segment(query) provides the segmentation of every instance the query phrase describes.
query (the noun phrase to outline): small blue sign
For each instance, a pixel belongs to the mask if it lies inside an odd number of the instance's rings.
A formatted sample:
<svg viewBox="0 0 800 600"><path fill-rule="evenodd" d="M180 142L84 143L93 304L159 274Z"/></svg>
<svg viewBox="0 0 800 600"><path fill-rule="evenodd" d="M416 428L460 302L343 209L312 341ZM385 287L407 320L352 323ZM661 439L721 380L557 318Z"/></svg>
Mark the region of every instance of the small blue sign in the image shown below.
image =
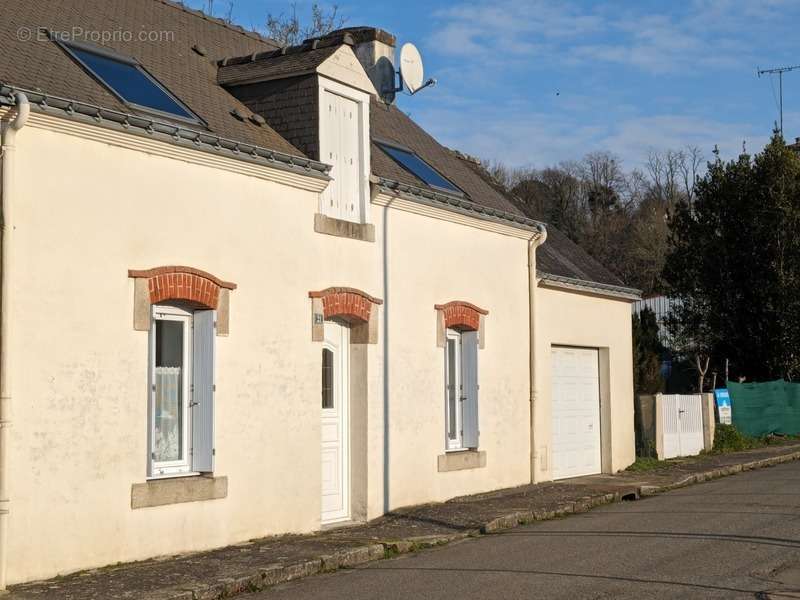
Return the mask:
<svg viewBox="0 0 800 600"><path fill-rule="evenodd" d="M716 389L714 391L719 417L720 423L731 424L732 420L732 408L730 395L728 389Z"/></svg>

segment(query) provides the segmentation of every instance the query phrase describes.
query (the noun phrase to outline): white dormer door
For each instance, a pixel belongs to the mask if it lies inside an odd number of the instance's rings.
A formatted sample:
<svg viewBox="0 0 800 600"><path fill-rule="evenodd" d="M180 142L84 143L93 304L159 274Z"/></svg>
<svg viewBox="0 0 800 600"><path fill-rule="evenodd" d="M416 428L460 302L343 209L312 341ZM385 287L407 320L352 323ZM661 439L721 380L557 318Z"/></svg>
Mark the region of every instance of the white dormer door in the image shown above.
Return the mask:
<svg viewBox="0 0 800 600"><path fill-rule="evenodd" d="M360 223L368 222L367 211L369 196L369 133L368 126L369 95L334 81L320 78L320 157L322 161L331 165L331 180L320 198L320 212L328 217Z"/></svg>
<svg viewBox="0 0 800 600"><path fill-rule="evenodd" d="M326 161L334 165L330 175L333 179L329 186L328 205L329 216L350 221L360 221L359 209L361 203L359 185L359 106L357 102L326 90L325 96L328 115L326 122L329 145Z"/></svg>

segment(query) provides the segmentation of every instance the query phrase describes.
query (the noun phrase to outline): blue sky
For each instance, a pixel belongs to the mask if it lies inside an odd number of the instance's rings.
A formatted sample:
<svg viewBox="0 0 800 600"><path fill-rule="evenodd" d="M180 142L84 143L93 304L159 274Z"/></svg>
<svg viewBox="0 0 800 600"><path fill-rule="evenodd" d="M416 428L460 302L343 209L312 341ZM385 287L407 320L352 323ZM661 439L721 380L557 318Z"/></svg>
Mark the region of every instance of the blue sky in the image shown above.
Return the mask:
<svg viewBox="0 0 800 600"><path fill-rule="evenodd" d="M699 145L707 159L717 143L724 158L737 155L746 139L748 152L760 149L777 119L777 78L756 78L756 67L800 64L797 26L800 21L800 0L703 0L587 2L520 0L436 2L343 0L337 4L348 25L376 25L398 36L398 43L415 42L422 54L427 76L437 77L439 84L412 97L401 97L398 104L442 143L480 157L518 166L543 166L580 157L589 151L608 150L619 156L628 168L640 167L650 149L679 148L687 144ZM249 28L261 29L268 13L286 12L291 3L259 0L234 0L233 21ZM784 75L784 130L788 140L800 135L800 70ZM311 2L297 1L298 15L309 14ZM215 0L216 11L224 11L227 0Z"/></svg>

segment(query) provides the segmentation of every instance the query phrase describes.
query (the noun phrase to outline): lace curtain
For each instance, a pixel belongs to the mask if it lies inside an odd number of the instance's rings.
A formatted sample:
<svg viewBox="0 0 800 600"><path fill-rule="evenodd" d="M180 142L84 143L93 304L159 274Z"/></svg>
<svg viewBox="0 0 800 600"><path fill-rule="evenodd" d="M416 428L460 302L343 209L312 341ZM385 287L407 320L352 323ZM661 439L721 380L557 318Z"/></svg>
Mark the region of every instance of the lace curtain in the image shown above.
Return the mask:
<svg viewBox="0 0 800 600"><path fill-rule="evenodd" d="M183 412L182 408L181 367L155 367L155 374L155 456L156 462L181 460L181 445Z"/></svg>

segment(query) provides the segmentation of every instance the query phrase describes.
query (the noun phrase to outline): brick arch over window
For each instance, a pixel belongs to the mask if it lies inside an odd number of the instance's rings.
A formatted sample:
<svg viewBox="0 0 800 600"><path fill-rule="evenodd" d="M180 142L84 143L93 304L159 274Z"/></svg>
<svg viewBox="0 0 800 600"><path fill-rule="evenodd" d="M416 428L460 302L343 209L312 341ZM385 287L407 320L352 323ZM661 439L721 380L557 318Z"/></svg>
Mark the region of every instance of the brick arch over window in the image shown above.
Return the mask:
<svg viewBox="0 0 800 600"><path fill-rule="evenodd" d="M485 345L485 318L490 312L466 301L451 301L444 304L437 304L433 306L437 312L437 345L444 347L447 329L471 330L478 331L479 343L482 349Z"/></svg>
<svg viewBox="0 0 800 600"><path fill-rule="evenodd" d="M355 343L377 343L377 306L381 305L383 301L360 290L348 287L330 287L319 291L310 291L308 295L312 300L312 341L320 341L324 340L324 321L333 318L341 318L351 324L351 341Z"/></svg>
<svg viewBox="0 0 800 600"><path fill-rule="evenodd" d="M470 303L462 301L452 301L445 304L437 304L434 308L443 313L444 324L446 328L460 328L472 330L478 330L480 326L480 317L489 314L488 310L482 309Z"/></svg>
<svg viewBox="0 0 800 600"><path fill-rule="evenodd" d="M236 284L222 280L211 274L195 268L184 266L163 266L145 270L129 270L127 275L135 280L134 324L135 329L150 330L150 305L172 300L192 302L202 307L218 311L217 324L217 334L228 334L228 325L229 291L237 288Z"/></svg>

